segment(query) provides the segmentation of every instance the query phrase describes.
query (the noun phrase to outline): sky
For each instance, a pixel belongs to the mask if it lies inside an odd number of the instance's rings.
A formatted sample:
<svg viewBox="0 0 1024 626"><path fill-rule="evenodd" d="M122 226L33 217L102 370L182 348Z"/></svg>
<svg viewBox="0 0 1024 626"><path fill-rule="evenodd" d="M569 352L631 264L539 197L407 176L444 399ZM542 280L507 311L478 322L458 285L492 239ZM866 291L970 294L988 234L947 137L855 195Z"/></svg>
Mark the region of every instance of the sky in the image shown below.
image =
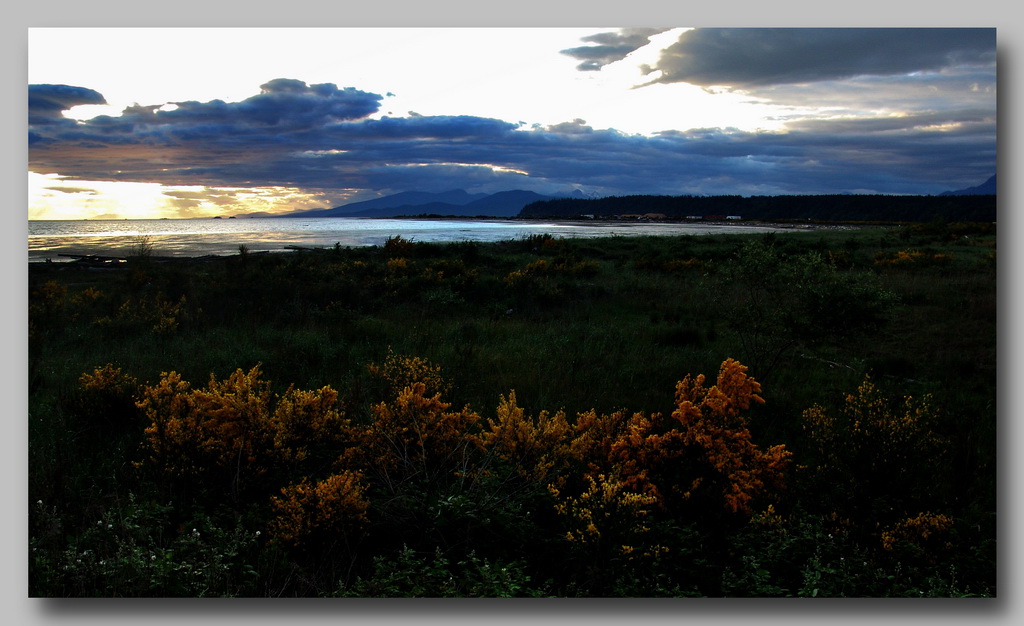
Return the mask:
<svg viewBox="0 0 1024 626"><path fill-rule="evenodd" d="M464 190L474 193L526 189L550 195L579 191L587 195L933 194L980 184L996 172L997 132L996 28L698 28L664 27L418 27L268 28L44 27L28 29L28 219L181 218L287 212L330 207L404 191Z"/></svg>

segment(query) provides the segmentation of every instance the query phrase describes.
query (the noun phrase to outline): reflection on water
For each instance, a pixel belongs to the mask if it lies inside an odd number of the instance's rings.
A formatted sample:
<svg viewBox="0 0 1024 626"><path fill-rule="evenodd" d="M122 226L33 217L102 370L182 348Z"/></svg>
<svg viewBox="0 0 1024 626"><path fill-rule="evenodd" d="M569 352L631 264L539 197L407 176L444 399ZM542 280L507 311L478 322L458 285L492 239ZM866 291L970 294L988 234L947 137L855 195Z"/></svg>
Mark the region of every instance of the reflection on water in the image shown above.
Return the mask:
<svg viewBox="0 0 1024 626"><path fill-rule="evenodd" d="M237 254L243 245L250 251L285 251L288 246L316 247L381 245L390 237L398 235L413 241L442 242L467 241L489 242L525 238L531 235L548 234L557 237L579 237L731 233L758 232L783 229L763 226L722 224L626 222L532 222L505 220L441 220L341 218L242 218L238 219L40 221L29 221L29 261L68 261L61 254L123 256L144 236L152 246L154 255L182 257Z"/></svg>

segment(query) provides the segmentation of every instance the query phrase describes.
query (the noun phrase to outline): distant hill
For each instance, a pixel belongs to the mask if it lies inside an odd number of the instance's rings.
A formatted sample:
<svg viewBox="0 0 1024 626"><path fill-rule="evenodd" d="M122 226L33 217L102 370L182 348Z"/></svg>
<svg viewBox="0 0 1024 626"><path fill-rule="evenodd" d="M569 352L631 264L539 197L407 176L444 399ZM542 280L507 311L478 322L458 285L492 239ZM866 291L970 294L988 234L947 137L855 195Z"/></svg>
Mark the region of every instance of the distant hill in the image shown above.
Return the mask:
<svg viewBox="0 0 1024 626"><path fill-rule="evenodd" d="M505 191L492 194L471 194L463 190L452 190L439 193L408 191L370 200L351 203L332 208L283 214L279 217L393 217L414 215L512 217L518 215L526 204L555 198L530 191L520 190Z"/></svg>
<svg viewBox="0 0 1024 626"><path fill-rule="evenodd" d="M978 195L996 195L997 191L996 179L996 175L992 175L990 178L980 185L964 189L943 192L938 195L945 196Z"/></svg>

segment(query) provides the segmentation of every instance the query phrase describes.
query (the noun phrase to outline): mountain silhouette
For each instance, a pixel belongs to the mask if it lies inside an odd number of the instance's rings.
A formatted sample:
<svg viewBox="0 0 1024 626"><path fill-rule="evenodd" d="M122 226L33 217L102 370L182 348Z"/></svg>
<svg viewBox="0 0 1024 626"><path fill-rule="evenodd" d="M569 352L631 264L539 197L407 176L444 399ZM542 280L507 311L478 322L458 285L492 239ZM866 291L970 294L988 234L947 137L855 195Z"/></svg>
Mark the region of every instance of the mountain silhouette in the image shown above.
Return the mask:
<svg viewBox="0 0 1024 626"><path fill-rule="evenodd" d="M943 192L938 195L943 196L970 195L996 195L996 175L992 175L990 178L980 185L973 187L957 190Z"/></svg>
<svg viewBox="0 0 1024 626"><path fill-rule="evenodd" d="M390 217L424 215L476 217L516 217L523 207L533 202L555 198L525 190L515 190L486 194L482 193L472 194L460 189L437 193L408 191L370 200L351 203L328 209L321 209L284 214L279 217Z"/></svg>

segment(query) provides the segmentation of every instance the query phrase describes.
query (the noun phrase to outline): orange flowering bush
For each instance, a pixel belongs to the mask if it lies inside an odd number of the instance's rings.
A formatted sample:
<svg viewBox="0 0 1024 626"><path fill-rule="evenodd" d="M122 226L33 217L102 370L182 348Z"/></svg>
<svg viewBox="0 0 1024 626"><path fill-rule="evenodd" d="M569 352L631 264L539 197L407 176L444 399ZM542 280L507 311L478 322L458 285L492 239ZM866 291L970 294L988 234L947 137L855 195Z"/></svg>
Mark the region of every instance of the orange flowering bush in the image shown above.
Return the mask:
<svg viewBox="0 0 1024 626"><path fill-rule="evenodd" d="M131 396L136 390L138 382L134 377L126 374L119 368L107 362L107 364L94 368L93 373L83 373L79 378L79 386L82 391L97 393L107 393L119 396Z"/></svg>
<svg viewBox="0 0 1024 626"><path fill-rule="evenodd" d="M901 250L894 253L880 252L876 254L873 262L876 267L884 268L903 267L945 266L950 264L954 257L948 254L938 253L930 253L920 250L910 249L912 250Z"/></svg>
<svg viewBox="0 0 1024 626"><path fill-rule="evenodd" d="M328 386L312 392L289 388L282 396L274 396L258 365L247 372L238 369L226 379L219 381L212 376L206 388L193 388L175 372L163 373L158 384L143 387L137 405L143 412L149 423L145 431L146 462L173 475L195 477L206 475L216 468L226 469L232 491L237 492L245 482L266 474L273 467L306 461L313 449L326 449L336 455L339 447L347 445L352 437L348 421L335 407L338 394Z"/></svg>
<svg viewBox="0 0 1024 626"><path fill-rule="evenodd" d="M701 484L709 478L720 486L724 507L733 512L751 513L750 505L753 498L768 488L781 486L783 476L792 455L782 444L761 451L753 442L746 421L740 412L749 409L752 403L763 403L760 384L746 373L747 367L731 358L722 363L716 385L706 389L704 376L700 375L695 379L689 375L676 386L676 407L671 416L681 424L684 444L699 451L713 471L713 476L696 477L684 495L688 497L705 487Z"/></svg>
<svg viewBox="0 0 1024 626"><path fill-rule="evenodd" d="M928 513L915 516L914 512L945 507L951 494L945 492L954 481L948 480L948 441L936 431L938 414L930 396L893 398L886 396L867 375L856 392L846 396L840 410L830 409L817 405L803 412L803 427L809 438L808 488L821 491L824 509L861 522L859 528L850 527L850 532L859 533L866 542L880 541L883 549L889 552L900 545L916 555L918 545L938 546L922 540L947 529L952 522L944 516Z"/></svg>
<svg viewBox="0 0 1024 626"><path fill-rule="evenodd" d="M338 392L327 386L317 390L299 390L292 386L278 399L271 420L270 428L274 438L272 447L276 456L285 462L302 462L311 457L316 449L325 449L335 454L339 447L347 446L355 436L348 418L337 408Z"/></svg>
<svg viewBox="0 0 1024 626"><path fill-rule="evenodd" d="M381 364L372 363L367 366L369 373L386 384L388 395L395 395L415 383L424 383L427 393L439 393L446 394L450 392L451 384L442 376L440 367L421 357L397 354L389 347L387 356Z"/></svg>
<svg viewBox="0 0 1024 626"><path fill-rule="evenodd" d="M887 551L894 551L900 546L909 547L912 551L920 553L930 550L951 548L952 544L948 540L948 531L953 527L953 519L946 515L923 512L916 516L907 518L886 528L881 535L882 547Z"/></svg>
<svg viewBox="0 0 1024 626"><path fill-rule="evenodd" d="M602 415L593 410L579 414L562 447L565 471L551 473L548 486L557 513L568 522L566 537L575 544L596 543L603 536L610 538L627 558L656 557L669 549L656 541L646 543L641 535L649 531L654 517L663 512L680 511L685 503L703 502L689 512L717 518L716 510L732 514L754 515L753 502L781 486L792 455L781 445L762 450L752 440L744 414L754 403L762 402L760 384L746 374L746 367L731 358L723 362L716 385L706 388L703 376L688 376L677 384L675 410L668 421L660 414L616 412ZM769 504L768 515L776 515Z"/></svg>
<svg viewBox="0 0 1024 626"><path fill-rule="evenodd" d="M518 406L515 391L511 391L508 397L502 396L496 410L496 418L487 418L487 427L480 435L481 445L498 458L510 464L520 476L543 482L551 473L557 473L565 464L568 453L567 437L571 430L563 410L553 414L543 410L536 418L529 418L523 409Z"/></svg>
<svg viewBox="0 0 1024 626"><path fill-rule="evenodd" d="M543 277L568 276L593 276L599 271L599 267L595 261L583 261L573 262L563 259L555 261L549 261L545 259L538 259L527 264L524 268L510 272L504 279L505 283L512 286L527 284L532 280Z"/></svg>
<svg viewBox="0 0 1024 626"><path fill-rule="evenodd" d="M86 432L96 428L96 434L105 437L111 435L137 434L137 429L141 427L138 407L135 406L135 396L139 387L137 380L112 364L108 363L94 368L92 372L84 373L79 377L77 391L62 397L62 405L68 413L77 417Z"/></svg>
<svg viewBox="0 0 1024 626"><path fill-rule="evenodd" d="M682 432L666 422L660 413L650 414L636 413L623 423L623 427L608 447L608 459L621 474L624 482L630 489L652 496L660 508L669 506L669 499L682 493L678 484L687 482L683 475L690 469L683 458L686 454L685 439Z"/></svg>
<svg viewBox="0 0 1024 626"><path fill-rule="evenodd" d="M947 452L947 440L936 431L938 416L930 395L920 397L906 396L899 400L886 397L867 375L856 393L846 395L844 406L838 412L816 405L803 412L803 429L809 436L819 460L816 471L832 480L842 480L867 485L874 491L886 485L894 486L893 493L928 493L934 472Z"/></svg>
<svg viewBox="0 0 1024 626"><path fill-rule="evenodd" d="M358 459L392 492L403 482L411 478L426 480L430 486L445 482L446 478L458 475L466 475L473 464L473 452L481 448L473 430L480 416L467 407L457 411L450 411L451 404L441 401L441 394L427 395L427 386L420 381L404 388L392 402L383 402L372 407L371 423L361 430L358 445Z"/></svg>
<svg viewBox="0 0 1024 626"><path fill-rule="evenodd" d="M272 497L271 502L275 516L270 525L270 531L275 540L293 547L319 545L323 542L337 542L359 532L368 522L367 512L370 503L365 494L366 486L361 482L362 476L359 472L343 471L314 483L303 477L301 482L286 487L281 490L281 497Z"/></svg>
<svg viewBox="0 0 1024 626"><path fill-rule="evenodd" d="M582 544L591 543L606 543L622 554L634 557L644 553L635 554L635 545L641 542L641 536L651 530L645 521L656 501L656 497L628 491L623 482L615 477L603 474L585 476L587 486L578 496L564 495L553 484L547 488L556 500L555 511L569 520L569 530L565 533L568 541ZM659 546L646 548L648 557L664 550Z"/></svg>

